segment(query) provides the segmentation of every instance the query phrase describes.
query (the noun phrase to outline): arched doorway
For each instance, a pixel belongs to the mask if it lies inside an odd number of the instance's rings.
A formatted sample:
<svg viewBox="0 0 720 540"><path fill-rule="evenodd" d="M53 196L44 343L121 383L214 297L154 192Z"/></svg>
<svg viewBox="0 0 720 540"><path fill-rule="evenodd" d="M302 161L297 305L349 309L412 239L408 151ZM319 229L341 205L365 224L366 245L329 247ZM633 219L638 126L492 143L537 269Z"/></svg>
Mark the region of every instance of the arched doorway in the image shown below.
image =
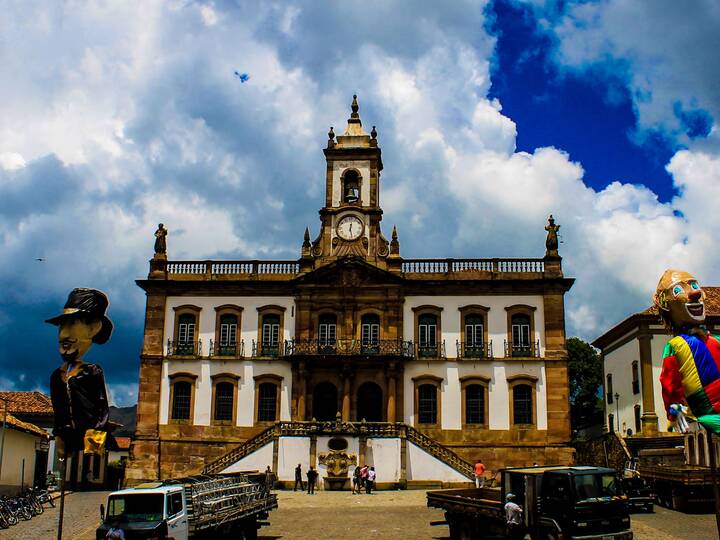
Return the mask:
<svg viewBox="0 0 720 540"><path fill-rule="evenodd" d="M313 410L312 417L320 421L334 420L338 411L338 394L336 386L329 382L324 382L315 386L313 393Z"/></svg>
<svg viewBox="0 0 720 540"><path fill-rule="evenodd" d="M383 401L382 390L376 383L370 382L365 382L359 388L357 394L357 420L362 421L363 419L369 422L383 422Z"/></svg>

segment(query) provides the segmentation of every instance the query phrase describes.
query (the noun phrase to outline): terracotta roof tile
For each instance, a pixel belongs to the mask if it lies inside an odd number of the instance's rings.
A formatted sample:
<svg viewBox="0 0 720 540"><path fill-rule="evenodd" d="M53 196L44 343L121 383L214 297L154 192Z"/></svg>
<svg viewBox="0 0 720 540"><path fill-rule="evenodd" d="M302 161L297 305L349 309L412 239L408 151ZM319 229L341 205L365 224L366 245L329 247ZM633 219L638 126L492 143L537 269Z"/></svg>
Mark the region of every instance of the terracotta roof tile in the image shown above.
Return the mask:
<svg viewBox="0 0 720 540"><path fill-rule="evenodd" d="M11 428L27 432L45 439L50 439L49 435L46 431L35 425L30 423L21 421L19 420L8 411L7 416L5 416L4 411L4 404L0 401L0 424L2 423L2 419L5 418L8 425Z"/></svg>
<svg viewBox="0 0 720 540"><path fill-rule="evenodd" d="M6 392L0 392L0 398L4 399L8 401L8 412L14 413L54 414L50 398L42 393L37 391L27 392Z"/></svg>
<svg viewBox="0 0 720 540"><path fill-rule="evenodd" d="M131 442L131 438L129 437L115 437L116 442L119 450L128 450L130 447Z"/></svg>

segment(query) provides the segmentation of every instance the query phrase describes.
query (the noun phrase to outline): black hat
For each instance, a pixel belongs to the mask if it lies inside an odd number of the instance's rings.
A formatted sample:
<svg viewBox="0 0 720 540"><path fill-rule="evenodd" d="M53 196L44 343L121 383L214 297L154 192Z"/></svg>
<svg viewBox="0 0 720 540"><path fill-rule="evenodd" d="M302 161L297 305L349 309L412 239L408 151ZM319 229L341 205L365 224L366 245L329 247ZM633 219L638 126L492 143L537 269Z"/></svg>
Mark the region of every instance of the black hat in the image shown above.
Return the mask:
<svg viewBox="0 0 720 540"><path fill-rule="evenodd" d="M102 344L108 341L112 332L113 327L112 323L105 314L105 312L109 304L107 296L102 292L96 289L76 288L70 292L62 314L47 320L45 322L58 326L65 320L69 318L78 317L97 319L101 320L102 326L99 332L94 336L92 341L98 344Z"/></svg>

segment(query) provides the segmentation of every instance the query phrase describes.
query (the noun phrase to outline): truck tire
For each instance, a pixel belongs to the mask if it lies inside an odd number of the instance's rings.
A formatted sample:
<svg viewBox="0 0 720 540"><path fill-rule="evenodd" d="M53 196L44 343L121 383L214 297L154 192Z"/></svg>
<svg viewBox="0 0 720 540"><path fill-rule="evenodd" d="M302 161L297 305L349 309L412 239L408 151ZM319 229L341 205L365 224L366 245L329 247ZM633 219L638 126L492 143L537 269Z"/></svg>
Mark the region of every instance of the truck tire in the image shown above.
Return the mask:
<svg viewBox="0 0 720 540"><path fill-rule="evenodd" d="M257 524L255 519L248 519L241 525L240 534L240 540L258 540L258 533Z"/></svg>

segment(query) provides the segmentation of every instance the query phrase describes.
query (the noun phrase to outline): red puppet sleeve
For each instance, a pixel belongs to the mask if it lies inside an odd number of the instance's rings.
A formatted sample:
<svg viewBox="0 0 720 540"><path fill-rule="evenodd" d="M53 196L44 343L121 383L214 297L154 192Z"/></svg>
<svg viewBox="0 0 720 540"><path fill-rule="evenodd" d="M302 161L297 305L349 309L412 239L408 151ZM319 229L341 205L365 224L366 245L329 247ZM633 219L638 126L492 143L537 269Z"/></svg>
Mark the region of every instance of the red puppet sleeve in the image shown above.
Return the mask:
<svg viewBox="0 0 720 540"><path fill-rule="evenodd" d="M679 369L679 363L676 357L673 347L668 343L664 350L662 368L660 379L662 390L662 395L666 412L668 411L670 404L685 403L685 394L682 382L682 376Z"/></svg>

